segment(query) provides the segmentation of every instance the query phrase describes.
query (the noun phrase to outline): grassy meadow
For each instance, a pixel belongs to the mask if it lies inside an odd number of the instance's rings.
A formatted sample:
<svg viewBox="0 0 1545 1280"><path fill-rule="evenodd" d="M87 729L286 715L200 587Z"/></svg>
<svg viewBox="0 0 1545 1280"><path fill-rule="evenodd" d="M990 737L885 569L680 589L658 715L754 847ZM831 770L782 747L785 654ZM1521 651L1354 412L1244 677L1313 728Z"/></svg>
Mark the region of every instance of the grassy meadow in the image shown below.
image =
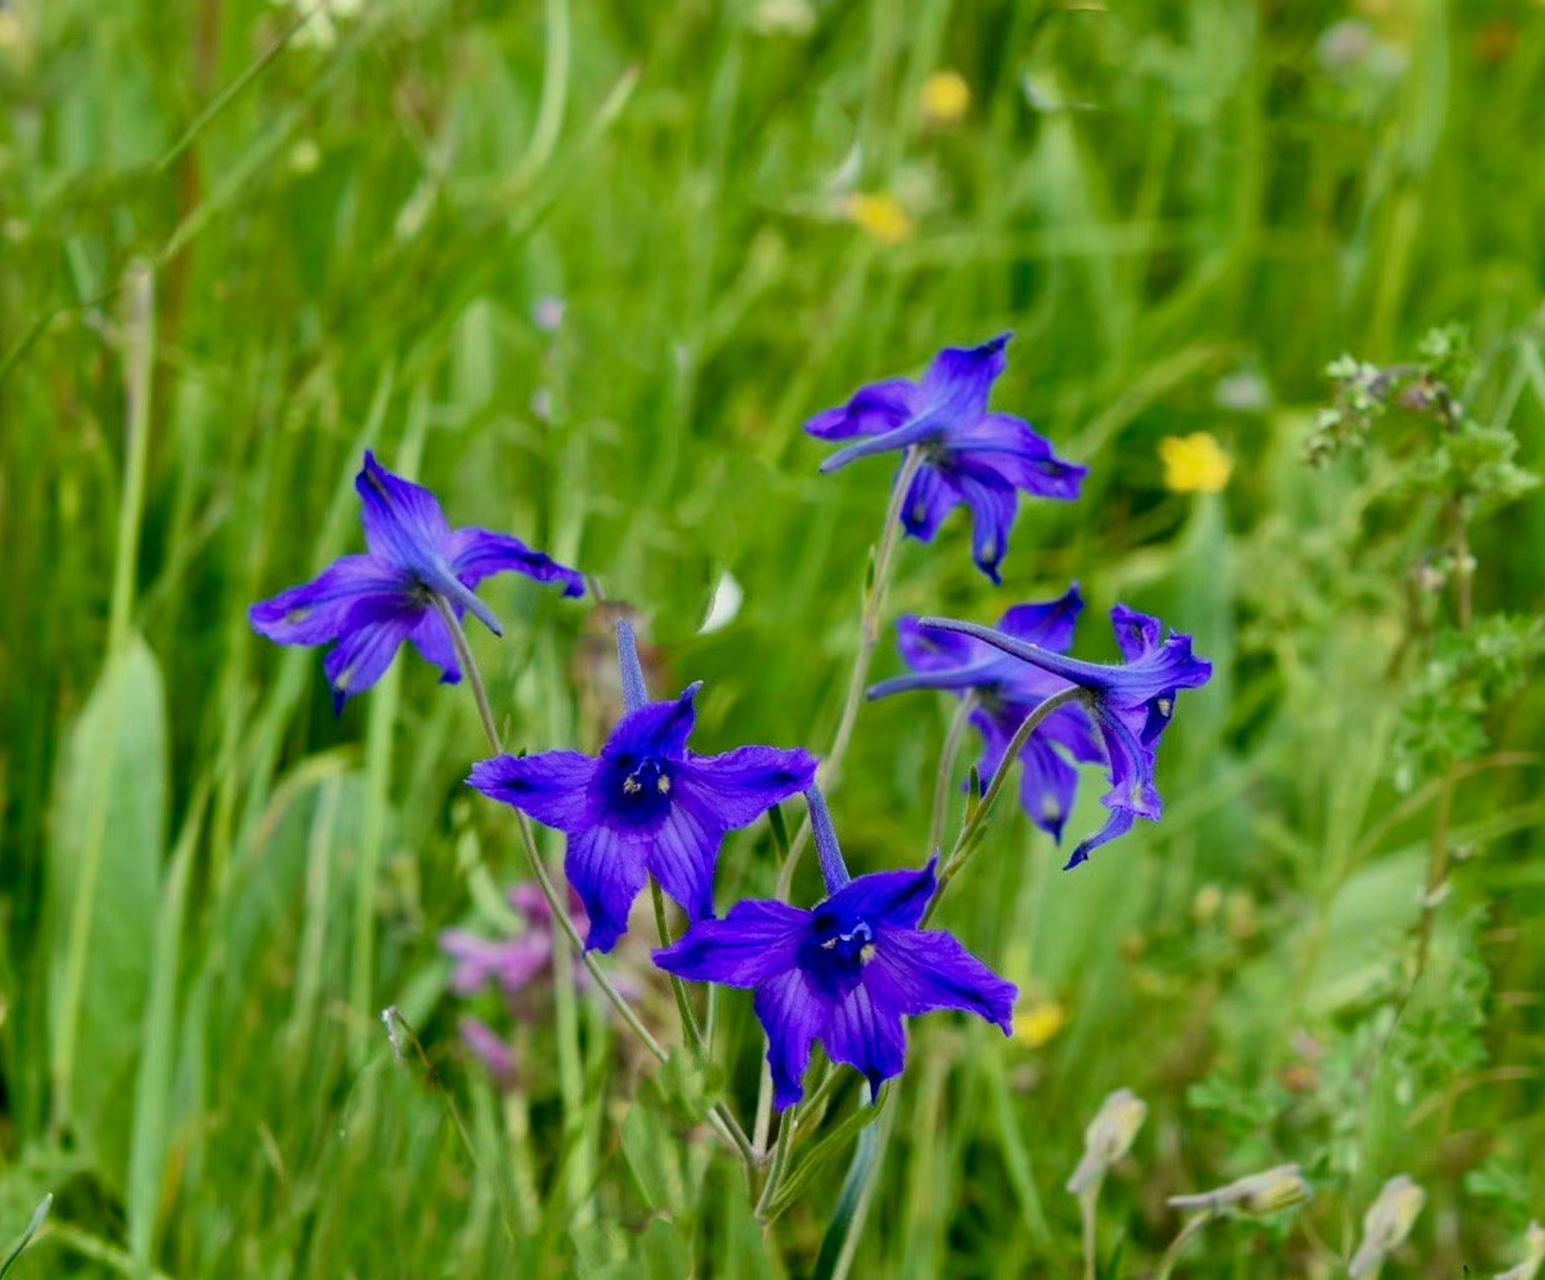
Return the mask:
<svg viewBox="0 0 1545 1280"><path fill-rule="evenodd" d="M1525 677L1463 699L1432 683L1454 607L1449 507L1393 480L1402 445L1304 462L1335 358L1409 362L1435 325L1464 325L1476 359L1457 392L1477 421L1516 434L1519 466L1545 471L1545 5L1527 0L335 0L332 16L274 0L0 0L0 941L0 1265L47 1193L50 1215L7 1278L353 1280L518 1276L1009 1280L1087 1275L1080 1203L1064 1189L1101 1101L1125 1087L1147 1102L1146 1122L1104 1180L1094 1232L1101 1277L1153 1277L1186 1218L1166 1200L1297 1162L1315 1197L1290 1211L1206 1222L1178 1256L1177 1277L1343 1277L1381 1186L1409 1174L1427 1198L1385 1276L1492 1277L1528 1259L1527 1226L1545 1214L1545 691ZM507 636L471 635L509 745L595 750L618 707L609 619L633 609L658 697L701 678L699 751L763 742L827 751L860 642L857 614L895 460L823 474L803 422L868 383L1013 329L994 407L1028 418L1090 476L1077 505L1023 500L998 589L972 567L967 515L899 551L874 676L901 671L888 623L903 612L995 621L1008 605L1084 588L1079 654L1113 661L1107 609L1122 600L1193 636L1215 678L1182 698L1158 768L1167 811L1064 875L1061 852L1008 801L937 919L1022 987L1015 1037L952 1014L915 1020L851 1258L822 1250L853 1156L846 1130L776 1222L758 1223L740 1169L691 1114L695 1084L643 1057L569 966L515 1009L450 993L443 929L509 930L506 889L527 877L511 816L462 785L485 748L473 702L410 651L336 718L316 650L280 649L252 634L246 609L362 546L353 482L365 448L438 492L453 522L512 532L591 575L605 597L574 602L510 576L482 588ZM926 692L865 705L830 805L855 872L921 863L953 701ZM1462 623L1545 607L1545 494L1475 512ZM716 999L717 1090L751 1127L763 1044L747 996ZM607 965L662 1039L680 1036L642 924ZM780 862L766 822L728 838L718 901L772 894ZM1206 432L1226 456L1198 487L1164 462L1165 442ZM461 1038L469 1014L508 1040L514 1070L495 1079ZM1102 780L1086 769L1070 840L1100 824ZM744 595L727 626L701 627L727 574ZM862 1108L848 1072L821 1132ZM813 857L804 859L793 900L821 896Z"/></svg>

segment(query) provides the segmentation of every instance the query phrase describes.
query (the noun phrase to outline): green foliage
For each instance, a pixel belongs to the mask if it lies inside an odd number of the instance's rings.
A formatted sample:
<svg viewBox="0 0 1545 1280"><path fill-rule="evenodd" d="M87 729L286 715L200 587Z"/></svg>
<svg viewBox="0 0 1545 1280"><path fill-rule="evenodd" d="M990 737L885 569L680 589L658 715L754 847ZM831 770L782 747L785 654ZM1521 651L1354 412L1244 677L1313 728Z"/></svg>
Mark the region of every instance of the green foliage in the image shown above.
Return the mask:
<svg viewBox="0 0 1545 1280"><path fill-rule="evenodd" d="M881 1142L851 1080L803 1137L765 1240L739 1167L700 1122L711 1099L753 1117L761 1052L748 1000L720 1000L713 1071L643 1059L581 983L476 1010L510 1035L516 1080L494 1082L464 1050L436 936L469 913L500 923L502 888L524 874L511 827L460 785L482 746L472 708L407 653L387 687L333 718L314 652L278 652L250 635L245 608L359 545L352 480L364 447L437 488L458 522L507 529L592 572L610 600L639 610L660 687L703 678L701 746L829 744L890 474L881 463L822 478L800 422L873 378L915 373L938 346L1017 332L994 404L1031 419L1092 475L1082 504L1025 504L997 592L973 570L958 516L930 547L904 543L887 611L991 618L1080 578L1090 605L1078 652L1111 655L1102 612L1118 599L1164 615L1216 664L1215 684L1181 700L1160 770L1167 811L1075 872L1016 814L995 820L938 918L1068 1022L1036 1047L940 1017L918 1020L849 1274L885 1280L1080 1274L1082 1224L1064 1185L1101 1098L1125 1084L1150 1102L1149 1129L1107 1179L1096 1229L1100 1275L1150 1274L1181 1224L1164 1199L1294 1159L1312 1173L1317 1199L1268 1232L1217 1221L1187 1247L1178 1275L1335 1275L1378 1185L1406 1171L1430 1193L1402 1265L1437 1277L1500 1271L1545 1203L1540 747L1545 345L1539 314L1545 172L1529 148L1545 109L1545 15L1525 0L1247 5L1218 0L1058 3L373 0L324 29L271 0L14 0L0 6L0 530L9 588L0 619L0 1237L8 1247L48 1191L53 1214L6 1276L809 1276L821 1259L854 1155ZM527 749L594 745L613 708L604 618L499 581L486 592L508 639L474 638L508 742ZM832 808L857 871L921 859L948 705L901 698L864 706ZM1234 461L1222 494L1169 494L1156 446L1205 430ZM721 900L772 890L780 837L752 830L726 845ZM607 961L663 1035L675 1016L640 939ZM920 92L940 69L959 71L973 98L954 124L924 118ZM893 195L907 223L893 244L853 220L853 195ZM746 593L730 627L697 632L723 571ZM154 268L153 326L137 326L125 285L138 262ZM397 1006L424 1051L398 1063L378 1016ZM1091 773L1068 833L1103 817ZM154 337L148 395L131 394L145 338ZM971 750L948 790L956 831Z"/></svg>

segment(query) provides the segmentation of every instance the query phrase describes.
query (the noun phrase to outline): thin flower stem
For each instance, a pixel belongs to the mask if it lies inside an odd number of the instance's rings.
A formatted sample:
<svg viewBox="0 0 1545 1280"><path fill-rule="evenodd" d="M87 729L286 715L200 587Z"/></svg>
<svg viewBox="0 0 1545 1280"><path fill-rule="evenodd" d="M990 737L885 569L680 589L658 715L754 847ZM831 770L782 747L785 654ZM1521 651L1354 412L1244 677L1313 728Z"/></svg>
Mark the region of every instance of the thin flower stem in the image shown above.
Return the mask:
<svg viewBox="0 0 1545 1280"><path fill-rule="evenodd" d="M922 918L920 928L931 918L949 884L961 870L975 848L1005 785L1011 768L1033 732L1058 709L1082 697L1082 690L1074 686L1048 697L1029 713L1006 748L1000 764L979 804L973 809L939 875L938 888Z"/></svg>
<svg viewBox="0 0 1545 1280"><path fill-rule="evenodd" d="M1166 1250L1154 1275L1154 1280L1169 1280L1183 1248L1214 1216L1213 1211L1205 1210L1189 1219Z"/></svg>
<svg viewBox="0 0 1545 1280"><path fill-rule="evenodd" d="M756 1205L755 1215L758 1220L762 1220L772 1202L787 1169L798 1118L804 1108L801 1104L785 1112L781 1118L776 1142L772 1155L768 1176Z"/></svg>
<svg viewBox="0 0 1545 1280"><path fill-rule="evenodd" d="M596 985L652 1057L664 1064L669 1055L612 982L592 952L587 951L540 853L530 821L524 811L516 810L517 823L528 862L551 913L575 954L580 956ZM474 696L488 741L496 754L504 754L481 674L462 626L447 602L435 595L435 604L448 629L461 667ZM723 1103L716 1103L706 1121L723 1140L737 1151L749 1172L758 1164L758 1157L739 1122Z"/></svg>
<svg viewBox="0 0 1545 1280"><path fill-rule="evenodd" d="M925 458L920 448L908 449L891 495L881 539L874 557L872 577L864 594L861 616L861 640L833 744L817 772L817 784L824 792L833 789L840 778L841 765L851 741L879 637L882 609L902 531L901 519L905 498ZM804 846L812 833L808 817L797 830L778 877L778 899L787 901Z"/></svg>
<svg viewBox="0 0 1545 1280"><path fill-rule="evenodd" d="M1082 1229L1082 1240L1085 1280L1097 1280L1097 1209L1100 1186L1098 1181L1080 1196L1080 1205Z"/></svg>
<svg viewBox="0 0 1545 1280"><path fill-rule="evenodd" d="M964 732L977 705L976 693L972 691L961 701L951 724L942 750L936 783L929 840L925 856L931 857L940 852L944 826L947 816L955 766Z"/></svg>
<svg viewBox="0 0 1545 1280"><path fill-rule="evenodd" d="M702 1055L704 1042L702 1034L688 997L684 982L672 972L669 977L685 1036L695 1055ZM650 887L661 948L669 947L673 940L670 932L664 895L658 881L650 876Z"/></svg>

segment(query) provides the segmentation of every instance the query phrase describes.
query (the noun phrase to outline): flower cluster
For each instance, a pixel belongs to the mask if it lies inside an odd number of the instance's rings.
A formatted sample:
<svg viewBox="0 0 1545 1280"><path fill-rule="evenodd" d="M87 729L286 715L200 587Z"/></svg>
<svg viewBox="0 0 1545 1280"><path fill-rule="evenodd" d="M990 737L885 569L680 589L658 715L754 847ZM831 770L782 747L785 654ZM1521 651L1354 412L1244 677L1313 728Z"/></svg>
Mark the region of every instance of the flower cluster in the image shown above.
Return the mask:
<svg viewBox="0 0 1545 1280"><path fill-rule="evenodd" d="M523 928L499 943L459 930L442 935L451 991L465 997L492 984L518 1014L533 983L554 968L560 932L579 947L577 977L603 993L658 1058L666 1055L599 962L628 931L635 902L652 880L661 942L653 961L675 986L684 1029L696 1052L706 1052L682 980L748 989L766 1036L770 1102L781 1111L800 1102L815 1046L868 1081L871 1100L904 1068L907 1018L944 1010L970 1013L1012 1035L1017 991L949 932L924 925L972 842L969 824L946 862L935 851L924 866L850 876L818 781L818 760L804 749L745 744L717 755L692 750L700 683L664 700L651 700L630 624L617 623L623 712L596 755L560 748L529 755L504 752L462 625L468 613L499 635L499 621L475 591L486 577L509 570L582 596L582 575L510 536L473 528L453 529L433 493L388 471L368 452L357 480L368 552L339 558L316 578L251 608L254 629L282 645L332 646L323 665L337 708L378 681L406 640L451 683L470 679L494 754L471 767L469 785L515 811L537 883L510 900ZM1034 823L1058 841L1073 808L1081 766L1102 766L1110 776L1105 826L1077 846L1068 865L1160 811L1154 760L1180 691L1206 683L1211 668L1157 620L1119 605L1111 612L1124 662L1112 667L1069 657L1083 601L1076 584L1058 598L1009 608L994 629L950 619L905 616L897 624L898 643L911 672L869 688L871 699L928 688L960 695L984 745L978 769L987 813L1014 758L1022 764L1021 802ZM1066 461L1023 419L988 409L989 395L1006 368L1006 334L974 348L943 349L920 378L876 382L806 424L809 435L842 444L822 471L887 451L903 454L884 545L893 548L897 531L930 542L954 507L970 508L973 561L996 585L1021 496L1077 500L1086 469ZM798 795L804 798L826 894L808 909L780 898L740 900L720 916L717 895L725 839ZM462 1035L498 1076L517 1070L509 1045L484 1024L467 1018ZM564 834L569 901L553 884L531 832L530 819ZM865 603L864 632L875 637L887 558ZM871 638L854 673L848 713L856 712L867 677ZM722 1137L749 1150L736 1121L719 1107L712 1115ZM688 924L674 943L662 894L676 901ZM792 882L793 847L781 883ZM1099 1148L1107 1164L1120 1143Z"/></svg>

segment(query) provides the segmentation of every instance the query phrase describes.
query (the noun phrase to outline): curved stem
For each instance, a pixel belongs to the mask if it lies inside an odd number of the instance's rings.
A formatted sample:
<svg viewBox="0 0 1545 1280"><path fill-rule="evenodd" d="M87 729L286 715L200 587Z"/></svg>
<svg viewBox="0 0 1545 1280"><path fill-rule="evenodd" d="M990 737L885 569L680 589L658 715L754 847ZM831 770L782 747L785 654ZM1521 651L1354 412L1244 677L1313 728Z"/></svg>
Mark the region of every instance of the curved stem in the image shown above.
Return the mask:
<svg viewBox="0 0 1545 1280"><path fill-rule="evenodd" d="M1211 1211L1204 1211L1195 1215L1186 1223L1166 1250L1154 1275L1154 1280L1169 1280L1181 1252L1190 1239L1200 1231L1214 1216Z"/></svg>
<svg viewBox="0 0 1545 1280"><path fill-rule="evenodd" d="M925 459L921 450L915 447L908 450L893 489L880 542L875 553L871 577L865 589L861 614L861 638L833 744L817 771L817 785L825 792L835 787L840 777L841 765L850 744L878 642L882 609L902 531L901 519L906 496ZM778 899L787 900L802 852L812 832L808 818L797 830L778 878Z"/></svg>
<svg viewBox="0 0 1545 1280"><path fill-rule="evenodd" d="M581 957L595 984L651 1056L665 1064L669 1055L613 983L592 952L587 950L540 853L529 818L524 812L516 809L517 824L528 863L552 915L575 953ZM448 629L464 675L473 692L488 740L496 754L504 754L480 671L464 631L449 604L436 594L433 601ZM723 1103L717 1103L707 1118L711 1128L740 1154L749 1171L758 1159L738 1121Z"/></svg>
<svg viewBox="0 0 1545 1280"><path fill-rule="evenodd" d="M963 867L978 843L1006 782L1011 768L1033 732L1057 710L1081 698L1083 691L1075 685L1044 699L1024 720L1006 748L1002 760L980 802L971 811L950 854L939 874L937 890L922 918L919 928L926 924L936 909L949 884Z"/></svg>
<svg viewBox="0 0 1545 1280"><path fill-rule="evenodd" d="M684 1033L694 1054L701 1055L704 1043L703 1036L692 1008L683 981L672 972L669 977ZM651 876L650 885L658 934L662 948L669 947L673 940L670 933L664 896L658 881Z"/></svg>
<svg viewBox="0 0 1545 1280"><path fill-rule="evenodd" d="M942 750L936 782L928 847L925 856L931 857L940 852L944 826L948 812L949 798L955 766L964 732L977 705L975 692L969 692L961 701L951 724Z"/></svg>

